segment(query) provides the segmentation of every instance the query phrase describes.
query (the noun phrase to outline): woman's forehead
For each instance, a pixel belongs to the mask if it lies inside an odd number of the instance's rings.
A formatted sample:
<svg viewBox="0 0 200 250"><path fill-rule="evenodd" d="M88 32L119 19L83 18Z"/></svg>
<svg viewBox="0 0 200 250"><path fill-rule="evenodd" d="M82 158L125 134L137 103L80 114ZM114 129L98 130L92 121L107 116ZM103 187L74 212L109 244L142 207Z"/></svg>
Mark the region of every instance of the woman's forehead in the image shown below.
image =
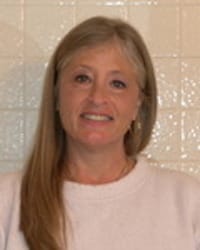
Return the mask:
<svg viewBox="0 0 200 250"><path fill-rule="evenodd" d="M79 48L70 55L71 56L66 57L62 65L62 68L65 68L69 66L69 65L76 64L80 62L80 60L84 60L89 61L91 56L94 58L96 55L96 57L100 55L101 57L105 57L101 59L103 60L109 54L110 56L111 52L119 58L120 58L124 61L127 61L134 69L136 66L136 64L134 60L129 56L128 55L126 48L122 47L122 44L118 41L115 39L113 39L108 41L86 46Z"/></svg>

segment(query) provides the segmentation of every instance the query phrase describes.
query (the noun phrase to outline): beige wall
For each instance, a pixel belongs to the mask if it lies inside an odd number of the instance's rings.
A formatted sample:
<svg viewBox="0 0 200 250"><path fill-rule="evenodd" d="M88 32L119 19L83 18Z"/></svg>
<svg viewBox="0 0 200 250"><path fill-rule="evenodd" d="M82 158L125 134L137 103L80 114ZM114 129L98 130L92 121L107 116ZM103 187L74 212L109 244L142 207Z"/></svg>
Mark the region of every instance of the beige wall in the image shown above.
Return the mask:
<svg viewBox="0 0 200 250"><path fill-rule="evenodd" d="M140 30L146 41L152 55L156 70L159 90L159 110L158 119L152 141L145 153L152 159L152 163L156 165L159 163L161 167L167 167L184 171L200 178L200 53L200 0L123 0L18 0L0 0L0 171L5 171L22 167L23 160L26 153L36 124L38 107L40 99L43 74L49 57L58 41L73 25L89 16L101 14L111 16L118 16L130 22Z"/></svg>

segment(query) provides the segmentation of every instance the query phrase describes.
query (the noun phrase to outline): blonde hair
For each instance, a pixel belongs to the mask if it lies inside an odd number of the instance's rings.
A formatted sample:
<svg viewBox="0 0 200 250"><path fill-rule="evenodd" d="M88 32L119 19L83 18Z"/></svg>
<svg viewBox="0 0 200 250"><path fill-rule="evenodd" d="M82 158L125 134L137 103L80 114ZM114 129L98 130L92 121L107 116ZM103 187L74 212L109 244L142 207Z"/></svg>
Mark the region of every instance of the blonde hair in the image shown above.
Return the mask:
<svg viewBox="0 0 200 250"><path fill-rule="evenodd" d="M69 225L64 221L69 221L63 201L62 194L63 180L62 175L63 169L63 163L66 156L67 149L66 144L66 138L57 109L57 84L60 73L64 67L78 50L104 43L104 42L116 40L120 45L123 50L134 64L138 74L139 84L142 95L142 101L138 115L136 120L132 123L131 128L125 135L124 142L126 153L130 156L134 156L141 152L149 142L156 116L156 98L157 94L155 76L151 60L147 49L141 37L133 27L122 20L104 17L94 17L84 21L71 30L62 40L55 51L48 66L44 83L44 87L39 119L37 130L32 151L26 165L25 171L22 182L21 195L20 226L30 250L58 250L63 248L67 249L67 237Z"/></svg>

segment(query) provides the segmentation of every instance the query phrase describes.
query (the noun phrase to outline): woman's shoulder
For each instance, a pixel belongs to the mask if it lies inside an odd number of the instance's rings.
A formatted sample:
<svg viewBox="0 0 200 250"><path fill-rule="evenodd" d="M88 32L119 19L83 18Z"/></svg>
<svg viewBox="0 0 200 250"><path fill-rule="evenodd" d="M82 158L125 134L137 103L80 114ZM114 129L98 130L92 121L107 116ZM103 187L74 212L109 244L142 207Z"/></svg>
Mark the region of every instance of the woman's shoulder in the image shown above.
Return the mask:
<svg viewBox="0 0 200 250"><path fill-rule="evenodd" d="M193 185L200 185L200 179L197 177L192 176L180 170L177 170L168 168L164 168L160 166L159 167L159 163L158 166L151 166L151 168L155 173L158 176L167 180L170 179L168 180L174 181L174 180L182 182L187 182L192 184Z"/></svg>
<svg viewBox="0 0 200 250"><path fill-rule="evenodd" d="M153 166L150 167L152 174L153 178L153 182L159 186L160 188L162 187L165 189L173 191L175 193L187 195L187 194L194 197L195 199L198 197L200 201L200 179L197 177L192 176L184 172L182 172L178 170L174 170L166 168L162 168L158 166Z"/></svg>
<svg viewBox="0 0 200 250"><path fill-rule="evenodd" d="M24 171L20 170L15 170L17 171L7 172L0 173L0 188L7 186L14 185L20 182L22 177L22 172Z"/></svg>
<svg viewBox="0 0 200 250"><path fill-rule="evenodd" d="M22 172L21 170L17 170L19 171L15 171L6 173L0 173L0 193L1 199L5 199L4 198L8 199L8 195L9 196L13 194L16 193L17 190L19 190L21 182L22 176Z"/></svg>
<svg viewBox="0 0 200 250"><path fill-rule="evenodd" d="M195 188L199 189L200 187L200 177L196 176L192 176L180 170L171 169L169 164L169 167L162 167L160 163L158 161L150 160L144 155L139 155L138 160L139 164L138 165L142 166L143 170L145 169L145 171L150 179L153 177L154 181L163 183L163 185L168 185L166 184L173 185L181 185L186 184L190 186L192 187L190 188Z"/></svg>
<svg viewBox="0 0 200 250"><path fill-rule="evenodd" d="M11 223L15 222L16 218L18 218L18 214L20 203L20 191L22 175L22 171L15 171L17 172L1 173L0 174L0 200L1 198L0 205L0 246L4 246L4 242L7 236L8 229L11 224Z"/></svg>

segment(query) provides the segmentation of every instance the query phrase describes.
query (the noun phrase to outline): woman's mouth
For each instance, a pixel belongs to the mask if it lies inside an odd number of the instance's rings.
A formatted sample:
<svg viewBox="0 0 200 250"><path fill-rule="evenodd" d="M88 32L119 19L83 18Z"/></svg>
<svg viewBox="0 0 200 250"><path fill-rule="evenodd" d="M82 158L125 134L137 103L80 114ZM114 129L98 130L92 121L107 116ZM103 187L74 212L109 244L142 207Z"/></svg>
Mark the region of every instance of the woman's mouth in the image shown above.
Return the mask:
<svg viewBox="0 0 200 250"><path fill-rule="evenodd" d="M82 116L81 117L88 120L97 121L110 121L114 119L111 117L112 116L101 114L96 114L84 113L80 115Z"/></svg>

